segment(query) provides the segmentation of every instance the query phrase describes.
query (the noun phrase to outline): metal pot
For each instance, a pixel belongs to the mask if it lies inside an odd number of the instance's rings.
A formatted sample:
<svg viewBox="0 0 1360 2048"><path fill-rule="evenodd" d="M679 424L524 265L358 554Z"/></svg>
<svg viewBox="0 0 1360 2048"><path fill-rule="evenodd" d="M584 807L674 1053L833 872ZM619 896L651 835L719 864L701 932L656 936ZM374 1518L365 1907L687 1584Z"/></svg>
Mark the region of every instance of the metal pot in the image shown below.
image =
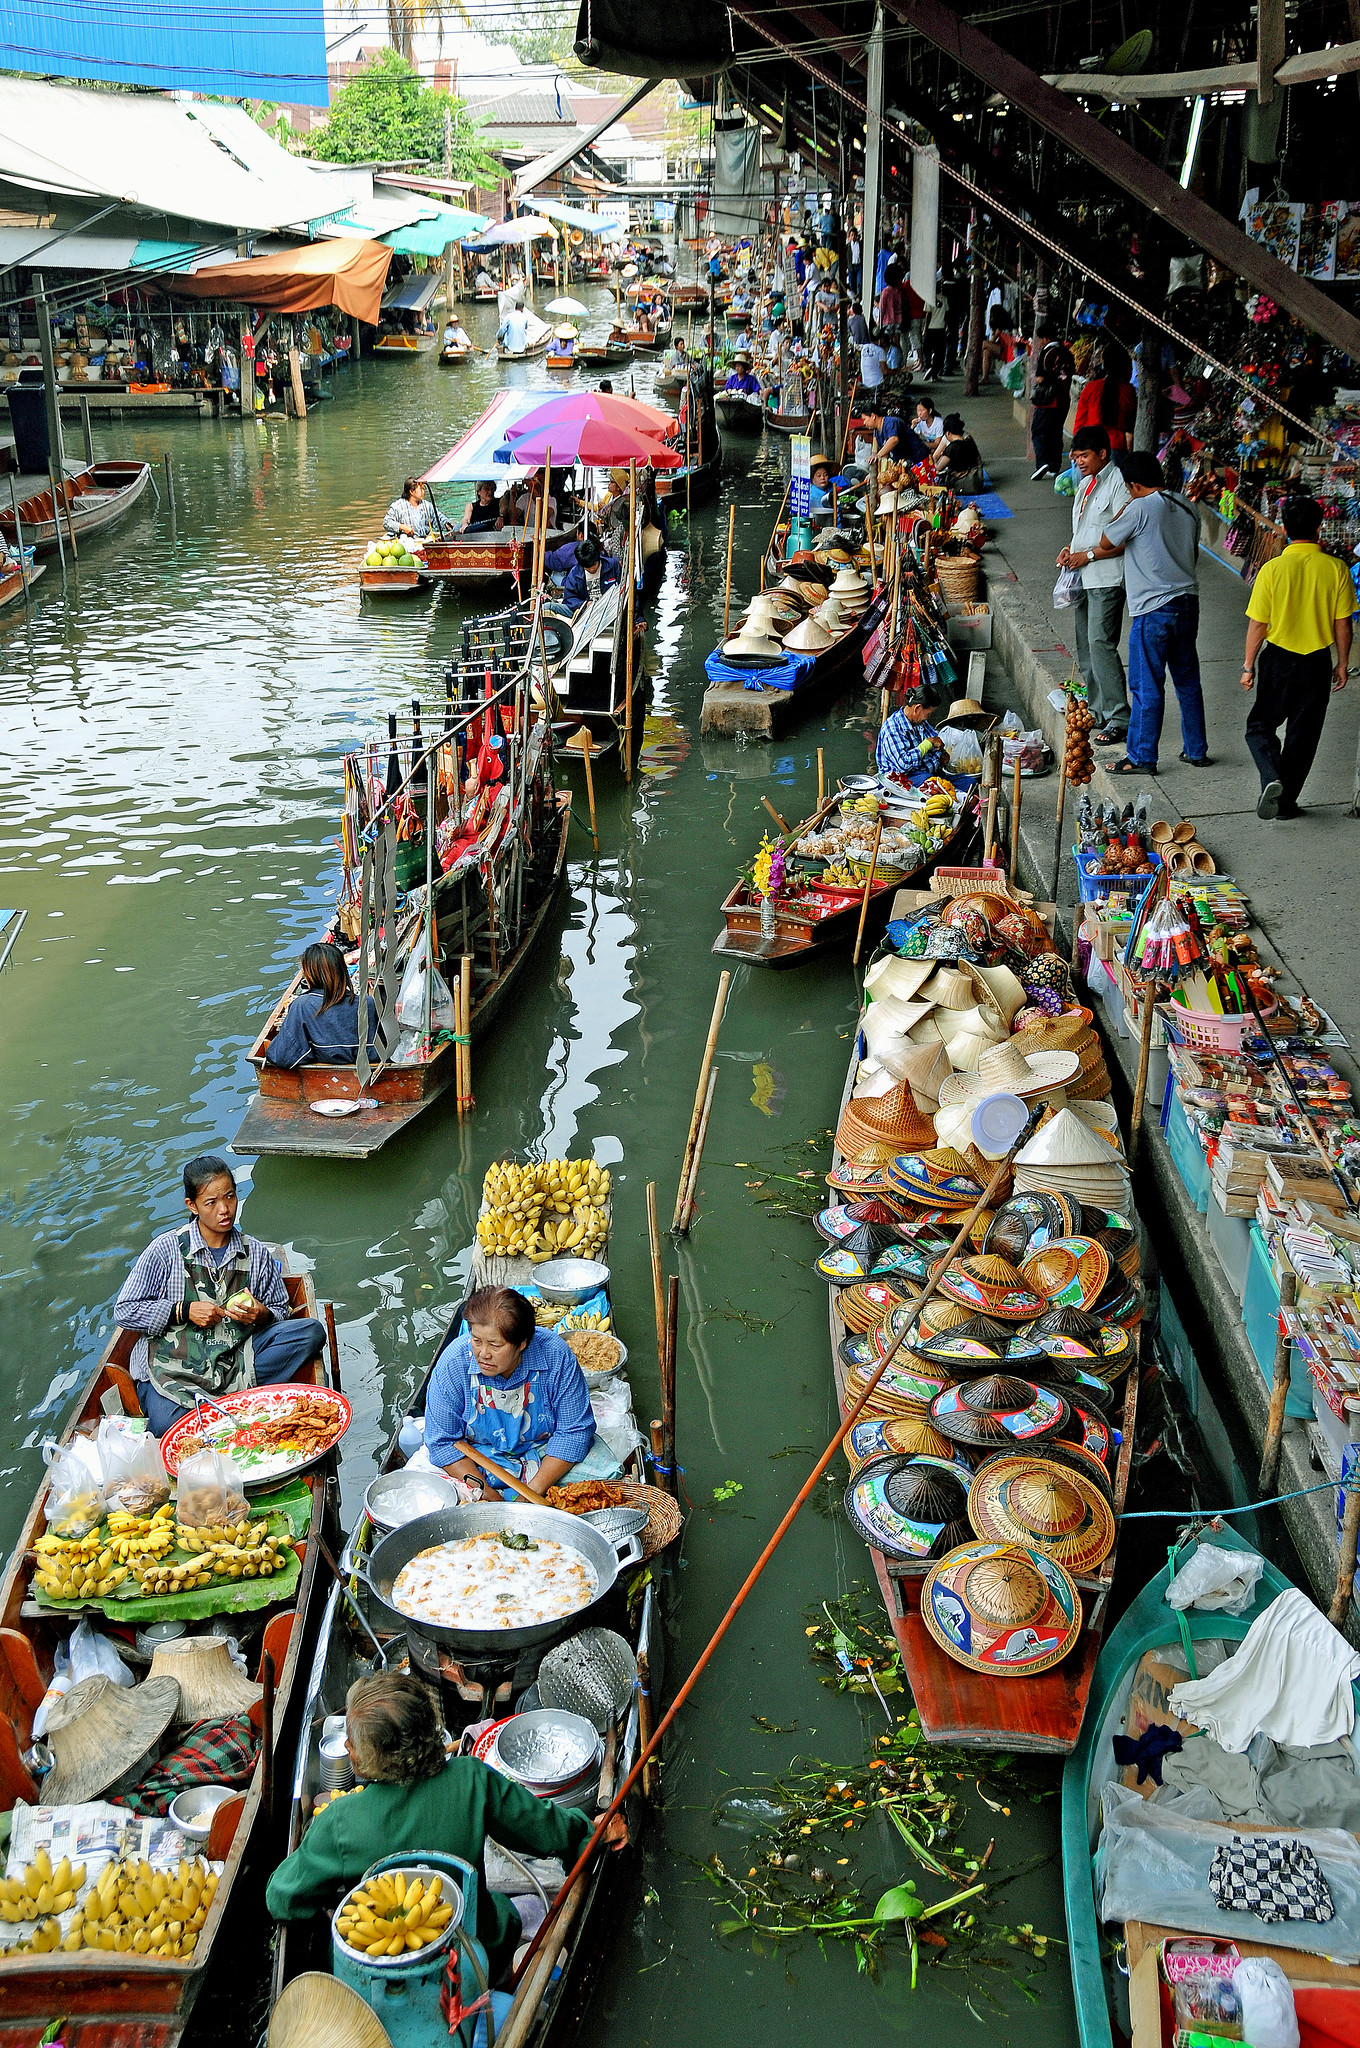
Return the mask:
<svg viewBox="0 0 1360 2048"><path fill-rule="evenodd" d="M636 1533L616 1545L580 1518L546 1506L532 1507L518 1501L459 1506L418 1518L393 1531L376 1544L365 1567L356 1564L355 1572L397 1627L467 1653L512 1653L555 1640L586 1624L613 1585L620 1570L642 1559L642 1545ZM393 1583L404 1566L423 1550L471 1536L507 1531L555 1541L576 1552L588 1565L596 1578L596 1596L580 1609L546 1622L505 1629L462 1629L428 1622L402 1613L392 1602Z"/></svg>

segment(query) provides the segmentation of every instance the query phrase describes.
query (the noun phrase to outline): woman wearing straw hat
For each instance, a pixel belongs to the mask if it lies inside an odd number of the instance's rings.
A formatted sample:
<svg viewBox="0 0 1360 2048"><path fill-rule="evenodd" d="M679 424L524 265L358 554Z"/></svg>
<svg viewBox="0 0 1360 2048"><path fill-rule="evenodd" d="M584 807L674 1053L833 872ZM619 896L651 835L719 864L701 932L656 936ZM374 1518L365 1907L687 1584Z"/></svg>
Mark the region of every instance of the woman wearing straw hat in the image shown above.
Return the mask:
<svg viewBox="0 0 1360 2048"><path fill-rule="evenodd" d="M346 1747L363 1789L327 1806L311 1823L300 1846L274 1871L265 1893L269 1911L276 1920L296 1921L333 1906L380 1858L433 1851L458 1856L479 1870L488 1835L511 1851L573 1863L591 1833L592 1821L582 1812L543 1801L473 1757L446 1756L443 1730L433 1694L421 1681L406 1673L385 1672L357 1681L347 1698ZM502 1983L528 1930L515 1901L479 1885L475 1936L486 1950L491 1983ZM616 1851L627 1845L627 1825L621 1813L610 1822L604 1838Z"/></svg>

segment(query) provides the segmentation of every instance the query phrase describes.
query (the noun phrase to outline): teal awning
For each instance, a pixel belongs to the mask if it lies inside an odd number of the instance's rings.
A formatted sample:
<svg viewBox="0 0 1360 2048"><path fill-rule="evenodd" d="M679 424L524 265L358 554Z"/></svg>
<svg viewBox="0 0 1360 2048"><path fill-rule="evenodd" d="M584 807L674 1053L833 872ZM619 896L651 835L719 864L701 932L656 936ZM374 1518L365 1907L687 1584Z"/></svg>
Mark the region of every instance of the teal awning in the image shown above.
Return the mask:
<svg viewBox="0 0 1360 2048"><path fill-rule="evenodd" d="M134 269L146 269L167 272L191 270L195 259L202 256L208 244L160 241L156 240L138 240L133 251L130 267Z"/></svg>
<svg viewBox="0 0 1360 2048"><path fill-rule="evenodd" d="M488 218L465 210L440 207L432 217L409 224L382 237L385 243L398 253L431 257L441 257L450 243L480 232L488 226Z"/></svg>

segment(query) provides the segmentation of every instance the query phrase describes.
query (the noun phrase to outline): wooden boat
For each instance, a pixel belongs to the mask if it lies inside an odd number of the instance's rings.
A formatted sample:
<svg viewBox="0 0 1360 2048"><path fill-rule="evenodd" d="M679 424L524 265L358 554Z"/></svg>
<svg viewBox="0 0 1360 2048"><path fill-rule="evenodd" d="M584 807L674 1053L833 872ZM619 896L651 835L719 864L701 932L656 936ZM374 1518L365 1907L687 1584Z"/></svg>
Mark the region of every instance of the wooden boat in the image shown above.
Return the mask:
<svg viewBox="0 0 1360 2048"><path fill-rule="evenodd" d="M571 372L579 366L579 359L575 352L559 354L549 351L545 357L545 367L551 371Z"/></svg>
<svg viewBox="0 0 1360 2048"><path fill-rule="evenodd" d="M609 341L604 343L577 342L575 356L577 363L583 366L604 367L629 361L632 351L626 343Z"/></svg>
<svg viewBox="0 0 1360 2048"><path fill-rule="evenodd" d="M454 344L440 350L440 362L449 365L460 364L476 358L478 351L474 344L469 343L465 348Z"/></svg>
<svg viewBox="0 0 1360 2048"><path fill-rule="evenodd" d="M326 1717L343 1713L350 1684L378 1669L377 1644L399 1657L406 1653L407 1637L393 1635L391 1621L354 1578L349 1587L364 1623L356 1628L340 1585L334 1584L327 1599L305 1701L288 1811L287 1852L298 1847L310 1822L321 1783L319 1746ZM497 1998L496 2032L532 2048L568 2043L576 2034L607 1939L616 1931L634 1859L632 1849L598 1854L584 1877L585 1890L564 1949L536 2017ZM471 1722L516 1712L544 1651L529 1652L521 1664L482 1660L479 1666L456 1663L448 1649L440 1649L437 1679L450 1734ZM664 1641L657 1594L660 1554L648 1560L635 1601L621 1584L611 1590L602 1622L623 1636L646 1670L654 1722L664 1683ZM276 1932L273 2000L302 1971L331 1969L328 1919L321 1914L311 1921L282 1925ZM632 1769L645 1736L636 1687L619 1725L613 1784L619 1785ZM362 1561L381 1534L362 1510L345 1548L344 1566ZM643 1805L635 1790L624 1808L634 1844L642 1827ZM401 1470L406 1460L394 1435L381 1465L382 1474ZM435 1347L434 1359L460 1326L463 1304L459 1304ZM423 1416L433 1361L410 1405L412 1415ZM645 1476L636 1451L624 1473L635 1484ZM431 2000L430 2039L447 2037ZM471 1284L484 1285L492 1276L479 1258ZM602 1784L598 1804L607 1804Z"/></svg>
<svg viewBox="0 0 1360 2048"><path fill-rule="evenodd" d="M22 595L26 580L30 587L45 573L45 565L34 562L29 563L26 571L17 561L6 561L0 564L0 608Z"/></svg>
<svg viewBox="0 0 1360 2048"><path fill-rule="evenodd" d="M807 435L813 432L819 416L816 410L799 414L786 414L766 409L765 424L773 431L788 436Z"/></svg>
<svg viewBox="0 0 1360 2048"><path fill-rule="evenodd" d="M374 358L389 360L412 360L435 349L437 345L437 336L433 332L426 334L395 333L376 336L370 351Z"/></svg>
<svg viewBox="0 0 1360 2048"><path fill-rule="evenodd" d="M18 502L18 518L24 547L51 554L68 541L67 508L78 546L86 536L125 517L145 491L151 475L149 463L130 460L97 462L68 475L59 488L62 509L60 543L54 518L54 500L50 486ZM0 533L13 545L17 538L13 507L6 501L0 508Z"/></svg>
<svg viewBox="0 0 1360 2048"><path fill-rule="evenodd" d="M1120 1731L1134 1675L1144 1655L1169 1644L1180 1648L1179 1624L1184 1621L1193 1640L1222 1640L1232 1645L1291 1583L1267 1557L1250 1608L1241 1616L1189 1608L1179 1617L1165 1604L1171 1566L1164 1566L1136 1596L1103 1645L1090 1687L1090 1708L1078 1744L1064 1767L1062 1790L1062 1850L1070 1975L1081 2048L1111 2048L1127 2038L1124 2024L1112 2025L1105 1959L1109 1947L1098 1918L1092 1859L1100 1828L1100 1791L1115 1773L1110 1736ZM1134 2048L1160 2048L1162 2038L1158 1994L1158 1948L1162 1938L1179 1931L1170 1924L1128 1922L1122 1928ZM1219 1938L1236 1941L1243 1954L1272 1956L1292 1981L1343 1988L1353 2001L1360 1992L1360 1969L1285 1947L1243 1940L1226 1915ZM1252 1549L1229 1523L1200 1528L1181 1545L1176 1564L1183 1567L1204 1539L1225 1550ZM1335 2039L1355 2038L1352 2030L1341 2030ZM1225 1844L1235 1830L1222 1828Z"/></svg>
<svg viewBox="0 0 1360 2048"><path fill-rule="evenodd" d="M160 1962L149 1955L92 1951L0 1954L0 2043L3 2048L29 2048L58 2009L64 2016L63 2038L76 2048L176 2048L189 2022L196 1999L231 1938L222 1931L242 1882L247 1857L273 1830L273 1785L283 1782L294 1749L305 1677L311 1669L320 1609L318 1591L319 1539L334 1541L334 1455L305 1476L312 1498L296 1588L287 1602L231 1618L257 1680L267 1653L275 1673L272 1715L249 1788L218 1809L205 1852L226 1867L193 1956ZM34 1542L43 1532L46 1482L40 1485L0 1584L0 1808L38 1804L42 1792L23 1761L32 1741L33 1716L52 1677L54 1650L68 1632L68 1618L30 1597ZM63 1441L80 1427L92 1431L106 1411L141 1414L130 1362L138 1337L119 1328L77 1398ZM316 1298L308 1276L290 1272L284 1256L284 1282L295 1313L316 1316ZM317 1384L326 1384L326 1370L319 1361L306 1374ZM254 1709L251 1718L266 1733L263 1709ZM139 1654L119 1641L130 1662ZM95 1621L110 1626L96 1608Z"/></svg>
<svg viewBox="0 0 1360 2048"><path fill-rule="evenodd" d="M710 681L702 700L700 732L769 731L773 724L781 730L861 674L865 644L878 624L885 600L881 593L873 599L858 623L815 657L795 689L781 689L767 684L749 688L745 682ZM751 684L758 684L759 670L751 670Z"/></svg>
<svg viewBox="0 0 1360 2048"><path fill-rule="evenodd" d="M422 582L443 582L474 589L508 579L528 582L532 555L532 534L528 528L483 529L465 534L448 527L441 535L428 537L423 550L424 566L418 573ZM560 529L549 529L547 545L549 552L565 538Z"/></svg>
<svg viewBox="0 0 1360 2048"><path fill-rule="evenodd" d="M535 359L546 354L551 347L554 338L552 328L545 322L538 320L537 316L530 314L528 318L529 323L526 334L526 345L523 350L510 351L498 342L496 349L497 358L502 361L513 362Z"/></svg>
<svg viewBox="0 0 1360 2048"><path fill-rule="evenodd" d="M757 434L762 433L768 416L761 398L745 393L728 393L719 391L715 396L715 407L717 415L725 429L742 434Z"/></svg>
<svg viewBox="0 0 1360 2048"><path fill-rule="evenodd" d="M408 595L422 588L419 570L394 567L370 568L365 564L360 567L358 578L361 595L370 598L383 598Z"/></svg>

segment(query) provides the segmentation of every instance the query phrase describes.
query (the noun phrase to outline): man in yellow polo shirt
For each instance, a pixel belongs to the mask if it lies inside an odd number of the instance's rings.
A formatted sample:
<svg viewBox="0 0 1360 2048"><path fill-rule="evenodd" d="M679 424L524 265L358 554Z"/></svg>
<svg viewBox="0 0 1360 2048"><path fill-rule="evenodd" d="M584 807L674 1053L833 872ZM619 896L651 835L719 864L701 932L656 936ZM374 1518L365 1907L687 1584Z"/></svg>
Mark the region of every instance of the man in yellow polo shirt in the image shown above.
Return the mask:
<svg viewBox="0 0 1360 2048"><path fill-rule="evenodd" d="M1246 741L1262 779L1256 814L1263 819L1291 819L1304 815L1297 801L1322 735L1330 693L1345 688L1356 608L1355 589L1346 563L1321 551L1316 540L1324 513L1312 497L1287 500L1281 516L1288 543L1280 556L1261 567L1250 595L1242 687L1249 692L1255 683L1257 696L1246 725ZM1278 736L1281 725L1286 729L1282 747Z"/></svg>

